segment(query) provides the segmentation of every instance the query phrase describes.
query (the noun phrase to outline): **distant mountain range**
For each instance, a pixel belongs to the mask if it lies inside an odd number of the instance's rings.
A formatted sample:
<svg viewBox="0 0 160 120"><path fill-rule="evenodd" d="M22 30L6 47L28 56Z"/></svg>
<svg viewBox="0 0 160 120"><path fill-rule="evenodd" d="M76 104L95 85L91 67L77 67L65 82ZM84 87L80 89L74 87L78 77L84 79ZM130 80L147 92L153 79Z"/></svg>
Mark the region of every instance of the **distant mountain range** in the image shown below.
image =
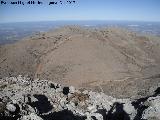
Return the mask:
<svg viewBox="0 0 160 120"><path fill-rule="evenodd" d="M86 27L94 28L105 27L111 27L116 26L126 28L130 30L138 32L138 33L149 34L160 36L160 23L158 22L142 22L124 21L53 21L47 22L30 22L12 23L6 23L0 24L0 44L12 43L16 41L20 40L25 37L30 36L37 33L41 32L48 31L55 28L67 25L78 25Z"/></svg>

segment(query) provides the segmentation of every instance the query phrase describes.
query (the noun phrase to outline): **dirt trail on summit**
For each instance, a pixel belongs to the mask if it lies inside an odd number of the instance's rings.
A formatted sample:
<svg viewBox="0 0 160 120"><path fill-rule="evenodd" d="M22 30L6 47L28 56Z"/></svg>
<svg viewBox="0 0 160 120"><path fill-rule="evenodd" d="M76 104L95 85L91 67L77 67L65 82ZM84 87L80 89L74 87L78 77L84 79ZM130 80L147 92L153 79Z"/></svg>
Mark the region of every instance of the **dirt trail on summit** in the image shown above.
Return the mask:
<svg viewBox="0 0 160 120"><path fill-rule="evenodd" d="M34 79L41 77L40 76L41 71L42 73L43 61L44 60L40 60L46 57L45 56L56 49L62 44L69 40L71 37L67 37L69 38L65 38L65 41L62 41L57 44L51 49L47 51L40 55L42 56L39 56L39 60L38 64L36 68L36 73L35 71ZM41 63L41 61L42 61L42 62Z"/></svg>

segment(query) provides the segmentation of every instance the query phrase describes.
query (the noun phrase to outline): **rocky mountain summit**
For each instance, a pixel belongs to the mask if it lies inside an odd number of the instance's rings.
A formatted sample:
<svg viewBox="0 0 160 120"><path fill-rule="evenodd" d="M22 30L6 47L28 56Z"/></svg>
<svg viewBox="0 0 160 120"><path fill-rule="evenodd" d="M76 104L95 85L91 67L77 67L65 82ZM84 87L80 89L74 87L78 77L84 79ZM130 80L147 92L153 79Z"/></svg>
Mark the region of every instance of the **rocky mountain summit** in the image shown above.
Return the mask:
<svg viewBox="0 0 160 120"><path fill-rule="evenodd" d="M36 80L30 79L32 78L19 76L17 77L9 77L0 79L0 119L3 120L160 120L160 84L157 88L152 94L152 95L138 99L132 99L128 98L124 99L118 99L107 95L102 92L94 92L83 88L77 89L72 86L63 86L52 81L35 79Z"/></svg>
<svg viewBox="0 0 160 120"><path fill-rule="evenodd" d="M135 99L151 95L153 91L157 88L158 83L160 83L160 53L159 55L160 47L160 37L143 35L121 28L87 28L79 26L64 26L48 32L35 34L35 35L24 38L24 39L13 44L1 45L0 48L0 78L12 76L25 75L29 75L33 79L39 78L41 79L45 79L61 84L68 86L74 86L77 88L85 87L84 88L92 89L92 91L103 92L111 96L118 98L124 98L133 97ZM151 88L155 87L155 89Z"/></svg>

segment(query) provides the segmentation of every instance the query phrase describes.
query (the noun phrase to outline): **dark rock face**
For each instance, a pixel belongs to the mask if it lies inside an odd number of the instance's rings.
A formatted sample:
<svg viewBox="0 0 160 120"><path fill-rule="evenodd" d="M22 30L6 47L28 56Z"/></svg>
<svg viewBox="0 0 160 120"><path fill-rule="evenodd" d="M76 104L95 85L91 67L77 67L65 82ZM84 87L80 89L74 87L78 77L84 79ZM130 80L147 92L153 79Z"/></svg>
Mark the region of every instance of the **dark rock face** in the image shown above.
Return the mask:
<svg viewBox="0 0 160 120"><path fill-rule="evenodd" d="M64 87L63 89L63 93L64 95L68 95L69 91L69 87Z"/></svg>
<svg viewBox="0 0 160 120"><path fill-rule="evenodd" d="M46 113L50 111L50 109L51 111L53 107L52 106L48 100L48 98L44 95L38 95L37 94L33 95L33 96L38 99L38 101L29 103L29 105L33 106L32 107L37 109L39 114Z"/></svg>
<svg viewBox="0 0 160 120"><path fill-rule="evenodd" d="M22 116L20 115L16 116L18 115L11 117L13 116L6 116L0 115L0 120L17 120Z"/></svg>
<svg viewBox="0 0 160 120"><path fill-rule="evenodd" d="M4 84L9 85L0 91L0 120L59 120L146 120L153 116L156 119L160 118L160 91L158 87L152 95L138 99L134 100L128 99L118 99L108 96L103 93L98 93L90 91L85 90L77 90L73 87L64 87L59 84L53 83L46 80L35 80L29 81L31 80L24 77L20 76L16 78L13 77L0 80L0 84Z"/></svg>

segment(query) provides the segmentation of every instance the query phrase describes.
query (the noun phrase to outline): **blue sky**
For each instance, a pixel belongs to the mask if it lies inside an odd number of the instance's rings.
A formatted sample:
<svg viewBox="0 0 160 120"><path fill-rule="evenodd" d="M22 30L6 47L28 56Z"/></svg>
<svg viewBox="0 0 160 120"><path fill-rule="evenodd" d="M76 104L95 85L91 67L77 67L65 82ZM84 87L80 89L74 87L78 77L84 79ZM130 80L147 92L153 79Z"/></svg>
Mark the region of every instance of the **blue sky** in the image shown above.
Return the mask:
<svg viewBox="0 0 160 120"><path fill-rule="evenodd" d="M60 0L38 0L43 2L43 5L9 5L10 1L18 1L16 0L2 0L7 2L7 4L5 5L0 4L0 22L14 22L35 21L44 21L65 20L116 20L147 21L160 21L160 0L74 0L77 2L74 4L67 4L49 5L47 4L51 1L57 1L59 2ZM25 3L29 0L20 0ZM62 1L66 3L67 0L61 0ZM37 0L35 0L36 3Z"/></svg>

